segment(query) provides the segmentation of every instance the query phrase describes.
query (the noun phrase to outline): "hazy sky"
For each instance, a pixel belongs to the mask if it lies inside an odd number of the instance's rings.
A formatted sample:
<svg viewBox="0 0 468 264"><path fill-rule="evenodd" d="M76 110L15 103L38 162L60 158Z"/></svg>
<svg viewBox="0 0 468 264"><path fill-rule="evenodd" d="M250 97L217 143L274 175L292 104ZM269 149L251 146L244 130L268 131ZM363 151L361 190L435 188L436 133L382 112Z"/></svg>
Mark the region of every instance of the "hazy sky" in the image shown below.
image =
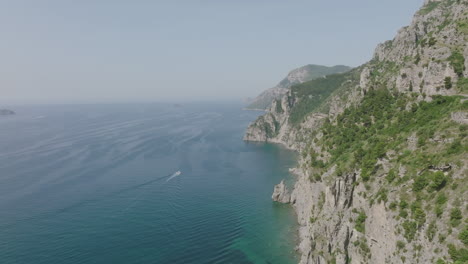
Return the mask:
<svg viewBox="0 0 468 264"><path fill-rule="evenodd" d="M263 90L273 86L292 69L309 63L328 65L343 64L356 67L370 59L377 43L393 38L399 28L409 24L413 14L422 4L423 0L208 0L156 0L152 1L116 0L40 0L0 0L0 103L6 104L27 103L47 103L151 101L172 101L224 99L237 99L256 95Z"/></svg>

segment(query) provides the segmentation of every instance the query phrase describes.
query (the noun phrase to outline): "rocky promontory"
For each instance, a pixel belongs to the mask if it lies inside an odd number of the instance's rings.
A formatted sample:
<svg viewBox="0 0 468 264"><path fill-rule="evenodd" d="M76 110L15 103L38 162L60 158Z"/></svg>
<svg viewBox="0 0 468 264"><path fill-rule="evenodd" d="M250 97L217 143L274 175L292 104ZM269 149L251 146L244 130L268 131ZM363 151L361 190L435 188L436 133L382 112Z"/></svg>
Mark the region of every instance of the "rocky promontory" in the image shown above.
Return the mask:
<svg viewBox="0 0 468 264"><path fill-rule="evenodd" d="M275 185L274 190L272 196L273 201L279 202L282 203L289 203L290 201L291 196L289 191L284 183L284 181L281 181L280 184Z"/></svg>
<svg viewBox="0 0 468 264"><path fill-rule="evenodd" d="M346 72L352 68L342 65L338 65L331 67L326 66L309 64L293 70L280 82L276 86L266 90L259 95L250 102L246 109L251 110L265 110L269 108L274 100L280 99L284 94L286 94L291 86L315 79L323 77L330 74Z"/></svg>

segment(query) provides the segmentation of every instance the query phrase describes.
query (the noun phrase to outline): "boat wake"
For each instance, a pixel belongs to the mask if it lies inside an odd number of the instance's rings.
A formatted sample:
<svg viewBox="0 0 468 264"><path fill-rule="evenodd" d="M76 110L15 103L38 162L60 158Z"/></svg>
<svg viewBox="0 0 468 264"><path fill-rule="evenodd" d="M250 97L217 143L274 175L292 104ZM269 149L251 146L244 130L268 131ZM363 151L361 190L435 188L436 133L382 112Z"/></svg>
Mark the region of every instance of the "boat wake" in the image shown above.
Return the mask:
<svg viewBox="0 0 468 264"><path fill-rule="evenodd" d="M166 181L167 182L180 175L181 175L181 171L177 171L171 175Z"/></svg>
<svg viewBox="0 0 468 264"><path fill-rule="evenodd" d="M167 182L181 174L181 171L176 171L176 172L168 176L164 176L148 182L132 187L132 189L138 188L155 182L167 178L166 182ZM130 208L132 208L139 199L142 194L143 196L143 192L138 192L140 193L136 196L134 198L130 204L127 207L120 211L120 214L127 212Z"/></svg>
<svg viewBox="0 0 468 264"><path fill-rule="evenodd" d="M0 225L0 230L4 228L8 228L15 225L20 222L31 220L35 220L44 218L49 217L58 213L65 213L76 208L90 204L102 201L109 198L114 197L123 193L142 188L143 187L166 179L166 183L167 182L180 175L181 175L181 171L177 171L169 175L162 176L152 180L123 189L110 193L102 197L94 199L90 199L79 202L66 207L57 209L37 215L20 219L13 223L4 225ZM111 217L115 218L119 214L124 213L134 206L135 204L144 193L140 191L131 201L129 205Z"/></svg>

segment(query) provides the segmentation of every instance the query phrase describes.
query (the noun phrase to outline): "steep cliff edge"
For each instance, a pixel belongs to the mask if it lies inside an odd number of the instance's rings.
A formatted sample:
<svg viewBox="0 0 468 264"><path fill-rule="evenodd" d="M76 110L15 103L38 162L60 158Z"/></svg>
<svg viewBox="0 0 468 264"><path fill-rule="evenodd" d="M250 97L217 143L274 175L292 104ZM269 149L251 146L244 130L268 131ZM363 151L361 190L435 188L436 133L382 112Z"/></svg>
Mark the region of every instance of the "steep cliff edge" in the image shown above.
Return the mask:
<svg viewBox="0 0 468 264"><path fill-rule="evenodd" d="M338 73L342 73L350 70L351 68L347 66L339 65L334 66L330 67L318 65L309 64L293 70L280 82L276 86L266 90L252 100L247 107L247 109L262 109L260 110L268 109L271 105L273 100L279 99L285 94L286 94L291 86L315 79L323 77L330 74Z"/></svg>
<svg viewBox="0 0 468 264"><path fill-rule="evenodd" d="M378 46L371 61L346 73L329 76L293 86L282 98L274 101L267 113L251 124L247 130L244 140L280 143L300 152L300 161L294 172L298 178L289 200L297 212L299 224L301 263L466 263L468 259L468 207L467 194L468 158L467 154L468 108L468 1L445 0L441 1L427 1L414 17L411 25L400 30L395 38Z"/></svg>

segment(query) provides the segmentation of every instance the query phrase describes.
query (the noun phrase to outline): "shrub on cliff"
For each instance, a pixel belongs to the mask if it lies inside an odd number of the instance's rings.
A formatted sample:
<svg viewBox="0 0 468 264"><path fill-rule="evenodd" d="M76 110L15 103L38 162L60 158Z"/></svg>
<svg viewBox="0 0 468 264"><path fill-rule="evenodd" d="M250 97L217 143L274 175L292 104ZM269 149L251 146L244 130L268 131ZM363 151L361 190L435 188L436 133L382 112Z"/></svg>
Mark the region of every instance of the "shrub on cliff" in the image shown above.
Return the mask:
<svg viewBox="0 0 468 264"><path fill-rule="evenodd" d="M468 246L468 226L465 226L465 228L460 233L458 237L464 244Z"/></svg>
<svg viewBox="0 0 468 264"><path fill-rule="evenodd" d="M463 216L461 210L458 208L453 208L450 213L450 222L453 227L454 225L454 227L459 225Z"/></svg>
<svg viewBox="0 0 468 264"><path fill-rule="evenodd" d="M360 232L363 233L365 233L365 222L367 217L364 211L360 211L356 220L355 229Z"/></svg>
<svg viewBox="0 0 468 264"><path fill-rule="evenodd" d="M462 77L465 69L465 59L463 55L463 54L458 51L454 51L448 59L454 69L455 73L460 77Z"/></svg>

